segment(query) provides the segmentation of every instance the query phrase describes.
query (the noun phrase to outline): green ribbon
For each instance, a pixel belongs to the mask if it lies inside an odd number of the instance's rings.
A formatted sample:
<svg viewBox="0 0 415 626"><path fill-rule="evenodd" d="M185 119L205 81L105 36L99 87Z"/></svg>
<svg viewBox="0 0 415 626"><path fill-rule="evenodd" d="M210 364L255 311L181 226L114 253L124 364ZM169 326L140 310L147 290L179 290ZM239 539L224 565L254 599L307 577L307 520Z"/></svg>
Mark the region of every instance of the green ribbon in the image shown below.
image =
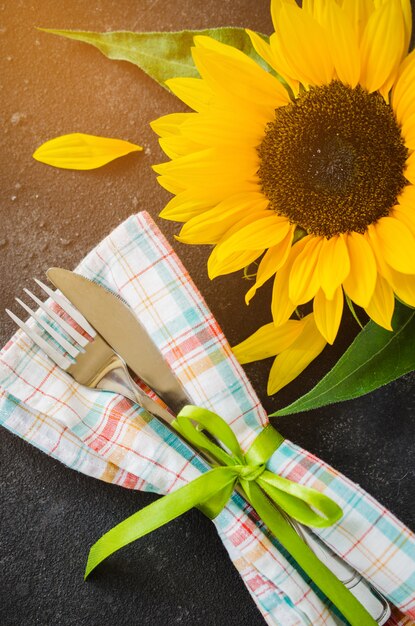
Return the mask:
<svg viewBox="0 0 415 626"><path fill-rule="evenodd" d="M277 475L266 469L266 463L284 439L270 424L264 428L256 438L248 451L244 454L232 429L220 416L206 409L189 405L182 410L172 424L176 431L194 447L208 457L215 466L183 487L161 498L124 520L101 537L90 549L85 574L85 580L100 563L114 552L176 518L196 506L213 520L225 506L235 488L242 492L246 500L251 504L267 527L326 596L339 610L352 626L378 626L376 622L354 596L318 558L297 533L287 519L286 515L307 526L326 527L335 523L342 515L342 510L333 500L316 490ZM222 445L217 445L212 438Z"/></svg>

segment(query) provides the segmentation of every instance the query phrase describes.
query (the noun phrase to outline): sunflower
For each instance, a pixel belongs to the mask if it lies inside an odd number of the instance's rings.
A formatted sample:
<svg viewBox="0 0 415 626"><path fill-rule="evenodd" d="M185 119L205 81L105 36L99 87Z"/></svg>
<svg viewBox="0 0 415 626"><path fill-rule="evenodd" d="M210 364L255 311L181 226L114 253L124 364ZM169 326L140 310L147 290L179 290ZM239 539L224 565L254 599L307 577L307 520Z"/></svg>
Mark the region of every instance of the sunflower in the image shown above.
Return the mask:
<svg viewBox="0 0 415 626"><path fill-rule="evenodd" d="M212 278L258 263L255 282L246 295L247 304L265 281L274 278L271 308L273 325L265 331L280 337L298 306L311 303L314 333L320 333L320 348L336 339L345 301L363 308L371 319L390 331L395 297L415 307L415 52L408 54L412 26L410 0L304 0L300 9L294 0L271 0L271 12L275 31L267 42L255 32L247 31L263 65L231 46L201 35L194 38L193 58L201 78L178 78L167 81L169 88L194 111L164 116L151 124L160 137L160 145L171 161L154 166L162 186L175 195L161 213L164 218L184 223L177 239L188 244L209 244L214 246L208 261L208 274ZM258 348L264 344L265 330L256 344L256 359L270 352Z"/></svg>

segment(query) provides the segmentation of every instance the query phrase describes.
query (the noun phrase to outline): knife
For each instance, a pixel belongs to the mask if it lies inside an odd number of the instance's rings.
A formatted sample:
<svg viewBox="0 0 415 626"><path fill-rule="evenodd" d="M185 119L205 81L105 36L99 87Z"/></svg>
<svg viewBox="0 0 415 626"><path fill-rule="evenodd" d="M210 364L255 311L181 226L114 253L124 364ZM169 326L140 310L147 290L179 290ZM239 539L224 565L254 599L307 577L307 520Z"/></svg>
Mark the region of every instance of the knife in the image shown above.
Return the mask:
<svg viewBox="0 0 415 626"><path fill-rule="evenodd" d="M167 405L175 413L191 402L186 395L184 390L145 328L126 302L116 294L95 282L71 271L59 268L51 268L46 272L49 279L84 316L87 320L114 350L121 356L132 371L142 379ZM391 613L389 605L385 598L356 571L337 555L309 529L290 519L289 521L304 540L320 559L341 581L365 607L380 626L386 623Z"/></svg>
<svg viewBox="0 0 415 626"><path fill-rule="evenodd" d="M134 314L128 304L119 296L99 284L71 271L59 268L50 268L46 273L49 280L68 298L112 348L120 355L132 371L136 374L176 413L186 404L190 403L182 387L153 341L140 321Z"/></svg>

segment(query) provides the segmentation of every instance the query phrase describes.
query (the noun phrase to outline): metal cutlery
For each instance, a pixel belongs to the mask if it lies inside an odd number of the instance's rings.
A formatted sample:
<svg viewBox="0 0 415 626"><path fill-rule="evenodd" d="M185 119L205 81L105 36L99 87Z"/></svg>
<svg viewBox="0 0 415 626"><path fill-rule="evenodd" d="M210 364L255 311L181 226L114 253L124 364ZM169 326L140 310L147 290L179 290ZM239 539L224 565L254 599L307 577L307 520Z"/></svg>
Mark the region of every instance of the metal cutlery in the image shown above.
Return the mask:
<svg viewBox="0 0 415 626"><path fill-rule="evenodd" d="M52 268L47 273L49 279L65 294L65 298L40 281L35 281L46 293L76 324L82 333L28 290L24 290L47 316L34 311L18 298L18 302L29 314L36 324L23 322L8 309L7 312L15 322L47 355L55 363L83 385L118 393L132 400L169 425L178 411L189 402L181 386L144 328L128 306L117 296L96 283L67 270ZM360 575L307 528L290 519L290 523L320 559L360 601L380 625L385 624L390 615L390 608L385 598ZM165 402L172 412L165 409L141 390L131 378L128 366ZM56 347L33 327L39 324L59 347Z"/></svg>
<svg viewBox="0 0 415 626"><path fill-rule="evenodd" d="M124 361L106 342L68 300L52 290L40 280L34 280L60 309L65 314L73 320L82 333L54 310L26 288L25 293L40 307L40 311L34 311L19 298L15 299L36 323L24 322L10 310L6 309L7 314L58 367L68 373L80 384L89 387L118 393L138 404L154 415L170 423L175 417L141 390L132 378ZM47 334L40 334L36 328L37 323ZM41 310L45 315L41 316Z"/></svg>

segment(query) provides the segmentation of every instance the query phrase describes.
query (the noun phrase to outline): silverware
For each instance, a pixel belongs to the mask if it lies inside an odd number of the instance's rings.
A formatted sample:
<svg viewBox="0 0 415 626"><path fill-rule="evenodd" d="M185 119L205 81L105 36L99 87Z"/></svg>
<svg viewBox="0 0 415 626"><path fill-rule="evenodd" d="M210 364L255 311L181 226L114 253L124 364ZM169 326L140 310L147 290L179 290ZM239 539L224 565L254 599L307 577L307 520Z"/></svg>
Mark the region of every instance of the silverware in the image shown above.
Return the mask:
<svg viewBox="0 0 415 626"><path fill-rule="evenodd" d="M66 295L70 302L40 282L36 281L57 305L70 316L84 332L80 333L25 288L25 291L57 325L69 335L76 345L71 344L38 313L33 311L20 300L15 298L31 316L62 348L67 354L60 352L33 329L33 325L25 324L8 309L8 314L57 365L81 384L116 392L132 400L169 425L175 416L145 394L132 380L127 365L176 413L189 401L181 386L144 328L127 305L118 296L86 278L67 270L53 268L47 271L48 278ZM321 560L357 598L380 625L385 624L390 615L390 608L385 598L312 532L289 518L290 523Z"/></svg>
<svg viewBox="0 0 415 626"><path fill-rule="evenodd" d="M343 559L339 556L307 527L296 522L290 518L289 520L297 532L316 555L339 579L344 585L360 602L378 623L382 626L388 621L391 615L391 607L386 599L374 586L370 584L353 568Z"/></svg>
<svg viewBox="0 0 415 626"><path fill-rule="evenodd" d="M23 290L39 307L41 311L34 311L20 299L15 299L35 323L24 322L9 309L5 310L13 320L53 362L70 375L80 384L90 387L118 393L130 399L166 422L170 422L174 419L173 415L144 393L133 380L124 361L106 342L87 321L81 313L65 298L35 278L37 283L60 309L76 323L78 330L52 308L27 289ZM46 333L40 334L35 326L41 326Z"/></svg>
<svg viewBox="0 0 415 626"><path fill-rule="evenodd" d="M56 268L51 268L46 272L49 279L70 301L84 316L105 341L113 348L114 352L120 355L130 369L144 381L176 414L189 401L177 379L142 324L129 307L120 297L94 282L84 277L67 270Z"/></svg>

